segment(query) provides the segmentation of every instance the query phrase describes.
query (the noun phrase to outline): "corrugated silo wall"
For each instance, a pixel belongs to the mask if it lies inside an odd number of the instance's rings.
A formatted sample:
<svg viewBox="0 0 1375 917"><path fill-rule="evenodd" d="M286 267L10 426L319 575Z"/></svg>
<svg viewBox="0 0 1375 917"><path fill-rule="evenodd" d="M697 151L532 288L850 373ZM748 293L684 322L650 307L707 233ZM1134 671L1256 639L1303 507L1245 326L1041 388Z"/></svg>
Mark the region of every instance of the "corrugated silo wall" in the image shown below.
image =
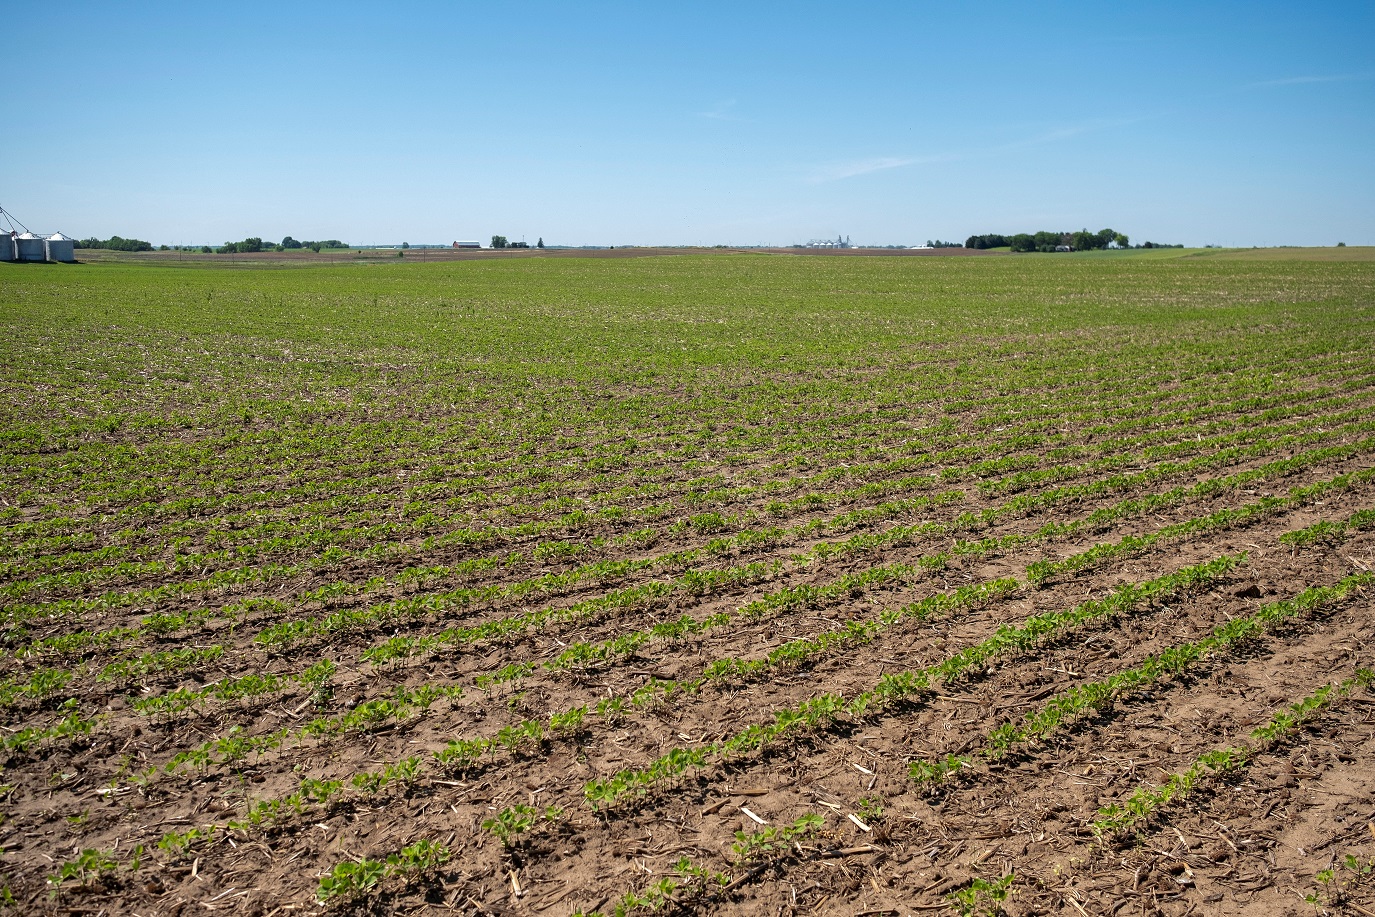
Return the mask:
<svg viewBox="0 0 1375 917"><path fill-rule="evenodd" d="M17 238L17 260L24 261L42 261L46 260L45 240L39 237L25 234Z"/></svg>

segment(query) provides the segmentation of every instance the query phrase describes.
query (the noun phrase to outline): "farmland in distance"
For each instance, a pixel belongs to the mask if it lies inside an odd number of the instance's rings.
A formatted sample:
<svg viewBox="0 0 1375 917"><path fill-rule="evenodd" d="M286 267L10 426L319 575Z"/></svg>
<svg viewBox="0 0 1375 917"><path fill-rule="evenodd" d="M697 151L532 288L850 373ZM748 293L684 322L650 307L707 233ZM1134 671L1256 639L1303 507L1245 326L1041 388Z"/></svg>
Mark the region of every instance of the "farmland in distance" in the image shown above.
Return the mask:
<svg viewBox="0 0 1375 917"><path fill-rule="evenodd" d="M1375 254L1346 248L1337 259L1298 251L952 258L854 258L735 254L388 264L105 263L70 266L0 264L0 764L0 898L16 913L463 914L1375 914Z"/></svg>

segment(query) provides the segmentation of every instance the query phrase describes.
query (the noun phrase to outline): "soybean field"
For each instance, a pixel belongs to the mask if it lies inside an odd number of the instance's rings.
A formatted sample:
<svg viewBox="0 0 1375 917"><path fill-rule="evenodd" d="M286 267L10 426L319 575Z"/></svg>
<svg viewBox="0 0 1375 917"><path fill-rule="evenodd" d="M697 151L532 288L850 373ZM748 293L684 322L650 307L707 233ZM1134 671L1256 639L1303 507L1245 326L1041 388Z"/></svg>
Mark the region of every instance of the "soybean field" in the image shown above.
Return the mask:
<svg viewBox="0 0 1375 917"><path fill-rule="evenodd" d="M292 913L526 915L1375 914L1375 251L1346 249L1333 261L1303 251L859 258L736 253L398 263L194 262L0 265L0 913L284 916Z"/></svg>

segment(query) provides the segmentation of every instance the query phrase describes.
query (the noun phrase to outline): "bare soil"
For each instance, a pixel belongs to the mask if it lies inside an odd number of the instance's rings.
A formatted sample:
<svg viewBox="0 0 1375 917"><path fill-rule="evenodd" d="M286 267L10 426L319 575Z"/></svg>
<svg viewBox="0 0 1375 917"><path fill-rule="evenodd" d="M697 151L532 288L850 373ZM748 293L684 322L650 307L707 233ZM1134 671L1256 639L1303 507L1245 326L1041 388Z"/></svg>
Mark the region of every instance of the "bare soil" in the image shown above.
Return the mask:
<svg viewBox="0 0 1375 917"><path fill-rule="evenodd" d="M446 844L453 855L440 869L409 881L393 879L355 905L367 913L553 913L612 908L622 895L668 875L681 855L735 877L729 889L683 906L711 913L921 913L951 908L947 896L979 878L1015 875L1007 913L1312 913L1318 871L1349 855L1364 863L1375 854L1374 711L1370 695L1359 692L1233 777L1213 781L1180 805L1168 806L1125 846L1096 841L1088 829L1097 809L1142 784L1160 783L1205 751L1238 741L1282 706L1372 663L1372 602L1368 592L1144 691L1004 762L974 767L933 791L910 781L906 761L971 751L982 734L1074 684L1113 673L1262 605L1375 565L1375 538L1365 534L1336 545L1294 550L1277 542L1280 533L1372 505L1375 492L1359 487L1322 503L1113 562L965 613L896 625L871 643L735 685L713 685L609 723L591 714L576 738L550 737L511 756L502 750L463 774L429 772L407 791L346 795L259 829L225 831L191 851L50 893L48 850L155 848L165 832L240 818L249 801L291 794L303 776L344 779L415 754L426 760L452 737L491 736L504 726L632 690L652 678L689 678L720 656L757 658L774 646L941 591L1020 572L1032 559L1060 556L1257 497L1235 491L1063 543L994 556L957 558L929 575L677 642L653 641L635 655L588 670L541 672L487 694L471 679L515 661L548 659L573 640L599 640L685 612L699 618L784 585L822 584L849 570L917 560L949 543L909 545L732 590L433 655L393 669L359 664L358 653L396 629L351 632L283 656L264 655L245 632L212 636L238 641L232 656L259 656L260 671L289 673L324 652L341 664L333 695L318 711L303 688L151 720L131 710L128 687L92 685L80 701L103 704L106 717L89 737L8 756L8 814L0 833L13 891L26 912L177 914L228 907L258 916L309 906L321 872L351 858L382 858L422 835ZM713 763L602 814L589 809L582 792L585 782L649 762L669 749L713 742L825 690L852 696L890 672L927 665L1025 618L1213 557L1242 551L1250 557L1228 580L1206 591L1075 631L898 710L782 741L757 754ZM131 774L238 726L262 733L387 695L390 684L468 684L464 698L401 723L332 741L304 737L233 766L159 774L141 786ZM746 810L773 827L814 811L827 817L822 831L757 868L732 862L735 832L760 829ZM498 810L517 803L561 807L562 816L505 850L481 825ZM207 684L243 669L239 657L201 672L129 686L151 692ZM1334 913L1375 905L1365 878L1346 887ZM1365 467L1360 461L1305 470L1276 489ZM518 602L455 618L466 621L523 609ZM1011 522L1000 533L1040 524L1035 517ZM419 634L454 621L417 622ZM33 717L57 716L40 702Z"/></svg>

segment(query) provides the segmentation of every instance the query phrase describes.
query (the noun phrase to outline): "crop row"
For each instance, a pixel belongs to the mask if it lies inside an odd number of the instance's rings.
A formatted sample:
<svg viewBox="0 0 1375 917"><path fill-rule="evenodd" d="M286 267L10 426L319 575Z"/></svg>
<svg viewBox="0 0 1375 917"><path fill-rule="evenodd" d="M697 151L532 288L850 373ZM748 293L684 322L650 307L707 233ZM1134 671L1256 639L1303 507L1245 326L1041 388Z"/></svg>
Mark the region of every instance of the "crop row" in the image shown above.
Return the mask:
<svg viewBox="0 0 1375 917"><path fill-rule="evenodd" d="M1239 507L1222 509L1207 515L1164 527L1143 536L1126 536L1114 543L1097 545L1090 549L1057 561L1036 561L1027 567L1028 582L1039 586L1055 575L1089 569L1107 560L1138 553L1164 541L1238 526L1275 515L1312 502L1318 498L1375 479L1375 469L1366 469L1312 485L1292 488L1286 497L1266 497ZM1342 528L1330 528L1332 534L1371 524L1371 519L1358 514ZM1304 544L1304 536L1291 534L1286 544Z"/></svg>
<svg viewBox="0 0 1375 917"><path fill-rule="evenodd" d="M1053 635L1128 612L1170 596L1204 587L1233 569L1245 556L1225 556L1141 583L1120 585L1106 599L1090 600L1063 612L1049 612L1026 619L1020 626L1004 625L991 637L923 669L884 674L876 685L847 700L839 695L822 693L797 706L776 712L772 723L753 725L725 740L692 748L676 748L644 768L624 770L586 784L585 795L594 808L604 808L631 794L643 794L656 783L678 776L691 767L703 767L712 758L727 757L762 748L787 733L824 727L843 716L862 718L933 690L936 685L951 683L984 666L995 657L1026 652Z"/></svg>
<svg viewBox="0 0 1375 917"><path fill-rule="evenodd" d="M577 643L541 666L553 670L571 666L582 666L640 649L650 639L677 639L724 625L733 615L723 611L699 622L685 615L643 630L628 632L599 644ZM789 587L741 607L735 613L750 617L803 604L811 604L892 578L910 576L915 570L891 565L840 578L827 586ZM171 712L199 703L208 697L224 697L225 685L248 681L265 693L299 681L299 677L252 675L191 693L182 688L170 695L139 700L135 706L144 711ZM490 638L508 633L510 628L526 628L553 620L547 609L514 619L504 619L479 625L477 629L454 629L429 640L436 646ZM1361 472L1294 489L1286 499L1290 505L1297 505L1366 480L1375 472ZM364 653L363 660L382 664L434 647L421 645L417 638L398 637L377 645ZM1277 498L1264 498L1259 502L1203 518L1208 529L1250 519L1255 509L1269 510ZM517 663L476 680L484 688L527 675L538 666L534 663ZM996 540L957 544L956 552L984 551L999 545ZM1076 568L1075 557L1100 558L1103 546L1096 546L1063 562ZM948 555L943 553L922 558L923 567L940 568ZM747 667L737 661L723 662L720 674L730 671L743 672ZM623 591L611 595L612 603L644 596ZM687 578L699 591L711 584L694 574ZM1197 520L1180 526L1193 532L1205 527ZM857 542L867 549L874 545L872 536L864 536ZM901 527L888 533L889 542L906 533ZM1155 541L1149 540L1135 548L1143 549ZM311 681L308 671L301 678ZM798 654L796 646L787 652Z"/></svg>
<svg viewBox="0 0 1375 917"><path fill-rule="evenodd" d="M466 562L446 568L430 568L418 571L406 571L396 580L403 584L411 574L416 581L435 576L452 575L461 571L462 575L470 575L486 566L490 570L498 561L497 556ZM119 603L118 597L108 595L93 603L88 600L43 606L21 606L10 610L10 616L20 615L34 617L69 609L74 603L76 607L93 607L113 601ZM292 573L290 569L270 568L242 569L238 578L265 580ZM1083 496L1086 488L1060 488L1043 497L1040 502L1044 504L1048 498L1053 499L1072 495ZM1120 475L1112 484L1118 488L1140 482L1141 475L1132 475L1123 480ZM201 582L214 585L223 585L226 580L232 580L237 577L220 574ZM1160 466L1154 470L1156 477L1185 470L1175 466ZM382 588L389 584L375 576L364 588ZM160 595L181 591L164 585L156 590ZM354 584L348 584L339 592L356 594L358 587ZM1012 509L1025 509L1027 500L1012 503ZM720 550L719 538L708 546ZM125 600L148 597L135 594L127 596ZM593 563L580 569L595 569L600 565ZM514 556L507 556L504 563L509 564ZM318 595L324 590L316 589L313 594ZM578 573L570 573L576 580ZM1235 454L1226 457L1235 458ZM66 639L73 639L69 634Z"/></svg>
<svg viewBox="0 0 1375 917"><path fill-rule="evenodd" d="M1310 587L1292 598L1268 604L1252 615L1231 619L1200 640L1179 643L1145 658L1140 664L1100 680L1082 682L1056 696L1018 722L1010 721L989 732L976 754L988 760L998 760L1025 744L1043 741L1085 713L1102 713L1113 708L1122 696L1167 677L1181 675L1206 658L1263 635L1290 620L1339 603L1363 587L1375 583L1375 573L1366 572L1349 576L1330 586ZM908 767L911 778L920 783L943 779L973 763L970 756L949 756L937 762L916 760Z"/></svg>
<svg viewBox="0 0 1375 917"><path fill-rule="evenodd" d="M215 698L222 700L253 696L278 690L288 681L315 686L321 679L312 676L316 669L311 669L298 678L283 680L282 676L251 675L219 683L192 693L183 688L171 695L142 699L135 705L146 712L170 713ZM394 705L392 701L382 700L353 713L348 723L315 729L313 734L337 733L404 716L408 707ZM1365 476L1342 476L1332 481L1299 489L1291 494L1291 499L1311 498L1336 486L1344 486ZM740 674L758 669L757 663L747 668L737 660L721 660L708 668L707 677L723 677L729 673ZM815 648L797 644L770 656L770 665L788 659L795 660ZM285 739L285 733L251 739L256 752L278 745ZM37 678L28 686L33 693L49 694L63 686L52 681L40 688L38 684L42 679ZM818 645L829 645L831 641L843 639L862 639L857 632L827 635ZM507 670L503 677L516 677L524 673ZM207 762L211 760L202 748L198 753L201 760ZM661 685L658 690L669 691L681 686ZM466 740L465 748L471 749L478 740ZM144 664L151 666L157 661L144 658ZM483 748L490 748L494 744L488 740ZM227 760L234 760L236 755L230 754ZM696 690L697 685L690 685L689 690ZM235 742L251 741L246 737ZM652 689L646 697L655 695ZM615 714L614 708L605 712Z"/></svg>
<svg viewBox="0 0 1375 917"><path fill-rule="evenodd" d="M215 468L217 460L226 460L249 473L239 478L243 494L270 498L272 492L250 473L267 458L301 484L314 484L322 490L348 482L321 477L321 471L336 467L387 467L391 462L377 457L391 452L412 469L426 459L431 462L414 473L450 488L485 481L501 481L510 470L527 476L540 467L538 451L512 456L505 442L511 431L501 428L502 437L486 442L474 436L459 440L453 432L410 428L402 436L392 427L363 423L346 429L313 427L300 431L311 435L283 438L280 430L257 434L236 432L223 442L168 443L160 449L87 445L82 454L68 456L60 469L77 472L81 477L63 476L52 483L67 493L95 471L108 475L113 469L128 468L130 486L143 479L137 468ZM832 418L800 427L796 421L751 431L752 437L743 440L728 435L723 439L728 454L736 454L742 445L765 445L778 455L794 454L798 447L816 444L804 438L780 440L780 432L802 429L807 434L844 432L852 426ZM1041 401L1041 416L1055 415L1060 405L1076 406L1071 419L1102 419L1115 413L1101 387L1096 392L1092 411L1079 407L1087 402L1075 384L1048 399L1044 387L1025 399L1030 405ZM591 456L583 445L548 454L548 469L556 472L572 466L586 467ZM1159 393L1135 391L1126 386L1124 394L1143 402L1126 413L1135 417L1159 408ZM654 447L653 436L664 428L656 425L645 428L635 450L652 457L665 453ZM613 457L626 451L626 438L610 436L603 449ZM1194 394L1195 407L1216 406L1215 391ZM870 440L894 428L883 423L861 433ZM1289 392L1260 396L1276 406L1295 396ZM463 462L444 464L442 460L458 450L466 457ZM362 481L360 490L374 489L382 477ZM202 513L203 503L173 511ZM1004 393L995 403L1014 400ZM1184 417L1170 416L1171 422L1183 422ZM86 467L72 460L85 458ZM1147 398L1157 403L1146 407ZM523 435L516 442L529 442ZM715 440L722 441L719 428Z"/></svg>
<svg viewBox="0 0 1375 917"><path fill-rule="evenodd" d="M1375 508L1356 511L1345 520L1329 521L1323 520L1301 529L1283 534L1280 538L1281 543L1297 548L1315 544L1335 544L1343 542L1358 533L1375 529Z"/></svg>
<svg viewBox="0 0 1375 917"><path fill-rule="evenodd" d="M923 616L943 601L939 596L898 611L884 612L878 619L868 622L854 622L814 638L794 641L775 650L765 659L748 663L728 657L705 664L702 678L682 683L656 682L636 692L631 705L637 705L678 690L695 692L707 681L751 676L764 668L795 663L812 654L849 642L864 642L906 616ZM527 738L539 742L544 729L536 722L523 722L495 739L455 740L439 757L440 763L471 762L496 747L517 747ZM985 600L991 595L1004 593L1015 586L1015 581L999 581L974 591L957 593L958 601ZM1336 479L1296 490L1290 497L1313 496L1360 479L1364 475L1346 475ZM574 708L563 714L551 714L550 730L556 732L579 725L586 708ZM254 740L256 752L279 745L287 738L287 732ZM615 716L625 707L609 698L599 706L598 712L605 716ZM379 722L378 718L366 716L379 711L363 711L361 722ZM151 709L161 702L156 699L140 702ZM212 686L202 692L202 696L213 694L218 687ZM1034 630L1040 626L1034 618L1026 626ZM523 672L504 672L505 677L519 677ZM317 735L340 730L315 729ZM210 760L202 748L200 756L207 764Z"/></svg>
<svg viewBox="0 0 1375 917"><path fill-rule="evenodd" d="M1091 827L1097 837L1108 838L1120 834L1150 819L1161 809L1188 796L1206 779L1234 772L1246 767L1259 755L1267 751L1305 724L1315 715L1338 703L1359 688L1369 689L1375 685L1375 673L1362 668L1351 678L1324 686L1275 714L1270 720L1250 733L1250 743L1211 750L1197 757L1188 768L1171 776L1165 783L1157 787L1139 786L1125 800L1102 807Z"/></svg>
<svg viewBox="0 0 1375 917"><path fill-rule="evenodd" d="M114 564L104 568L110 576L149 575L154 573L201 569L216 563L231 562L238 556L261 560L266 559L264 555L279 551L296 551L326 548L337 548L350 543L361 543L374 553L389 554L389 550L375 546L379 535L393 535L392 545L398 545L412 537L391 518L372 527L360 526L354 518L338 519L307 515L298 523L309 527L313 518L316 524L303 533L284 538L279 534L262 543L248 545L236 550L222 549L208 553L178 556L172 561L149 559ZM600 518L597 511L589 513L580 502L536 507L539 513L571 508L572 512L559 518L536 522L533 530L529 525L517 526L510 531L528 535L541 531L565 529L571 530ZM490 542L495 535L493 529L469 529L470 522L464 521L449 535L437 539L431 535L425 542L426 547L435 547L454 540L467 541L477 538ZM1110 457L1082 467L1060 465L1046 474L1056 479L1133 460L1128 454L1114 458ZM88 555L79 554L41 560L45 567L75 562L82 563L108 559L121 549L107 545ZM1208 443L1183 439L1164 451L1205 448L1222 440L1236 441L1260 435L1251 428L1225 437L1211 437ZM1034 459L1034 456L1000 458L985 468L974 466L963 474L977 478L999 468L1007 468L1010 460L1014 460L1012 468L1024 459ZM1024 472L1001 484L991 482L980 485L994 491L1011 487L1019 489L1033 479L1023 477L1033 472ZM38 582L47 588L64 584L69 587L80 584L60 577L39 577ZM836 468L797 481L823 480L835 477ZM223 531L229 520L207 520L204 525L213 526L212 531ZM1154 447L1138 460L1151 461L1158 457L1162 447ZM432 513L426 512L418 514L431 526L442 521ZM926 457L916 464L939 463L941 455ZM1328 417L1326 425L1358 413L1352 410L1341 417ZM181 533L170 536L173 546L188 538ZM730 495L714 492L709 497L715 502ZM270 528L280 533L281 523L271 523ZM769 481L768 488L779 487L781 482ZM658 513L670 511L661 504ZM159 542L155 549L160 553L164 550ZM1272 439L1275 432L1265 431ZM163 568L149 566L163 563ZM14 576L19 570L12 570L10 576ZM11 588L19 588L19 584L11 584ZM342 499L336 495L331 501Z"/></svg>
<svg viewBox="0 0 1375 917"><path fill-rule="evenodd" d="M326 806L346 791L372 795L392 784L403 789L411 788L421 774L422 758L410 758L375 773L363 772L348 778L325 780L304 777L298 790L284 797L264 799L250 805L242 818L223 824L167 833L157 845L167 853L184 854L192 844L212 836L216 830L247 830L300 812L307 805ZM501 751L530 753L551 736L574 736L584 728L584 719L591 711L586 705L551 714L546 721L526 720L502 728L494 737L454 740L432 755L431 765L441 772L467 771L485 756ZM1003 580L936 595L887 612L860 635L851 625L805 643L811 653L827 650L842 641L862 640L903 620L923 620L994 601L1015 589L1015 581ZM174 756L162 770L172 774L190 765L201 771L212 764L232 766L291 741L293 733L283 730L261 736L248 736L236 732ZM652 682L625 699L608 698L596 705L595 713L612 723L628 708L648 704L668 690L698 691L706 681L737 676L758 675L759 665L746 672L727 672L728 659L706 663L703 676L692 683ZM367 720L368 712L394 715L393 711L372 710L378 702L369 702L344 717L316 720L295 734L300 737L339 734L348 726L378 726L389 720L380 716ZM796 649L771 656L767 664L778 666L794 665L801 657ZM456 696L457 689L426 685L414 691L436 696ZM158 769L152 769L137 779L145 784ZM407 702L417 709L425 698L407 698Z"/></svg>
<svg viewBox="0 0 1375 917"><path fill-rule="evenodd" d="M937 596L911 604L903 609L884 612L869 622L854 622L812 638L793 641L772 652L766 659L748 663L729 657L706 662L699 678L672 682L655 679L624 700L614 697L605 699L597 705L597 713L611 719L630 707L646 704L679 692L696 693L705 683L753 678L768 668L795 664L812 655L832 650L850 641L864 642L903 619L924 617L936 611L971 606L1008 593L1018 585L1012 580L1002 580L958 591L951 597ZM537 721L522 721L491 739L457 739L436 756L446 766L466 767L499 746L514 750L527 742L539 744L546 729ZM879 569L849 577L825 587L785 591L742 607L765 610L782 603L813 602L831 595L843 595L859 585L886 578L898 571ZM580 725L587 707L576 707L550 716L549 731L556 733ZM485 687L528 674L534 666L523 663L500 670L490 676L479 676L478 684ZM283 731L264 737L258 750L280 746L291 734ZM1042 625L1034 618L1026 625L1034 629ZM640 636L655 635L653 628ZM153 698L141 703L152 706ZM971 665L966 657L960 665ZM984 649L994 645L986 642Z"/></svg>
<svg viewBox="0 0 1375 917"><path fill-rule="evenodd" d="M690 571L681 578L682 586L655 582L634 586L564 609L549 608L465 627L453 628L425 637L396 636L364 654L369 661L380 662L428 651L435 648L519 632L557 620L570 620L612 607L628 607L645 598L659 598L681 588L691 592L695 582L723 574ZM1031 536L1012 536L995 542L1002 549L1031 540L1058 537L1131 515L1135 515L1304 469L1324 462L1349 458L1375 449L1375 440L1364 440L1354 445L1317 449L1255 468L1144 498L1129 499L1095 511L1073 523L1050 523ZM1030 501L1018 498L975 514L959 515L949 523L931 522L908 526L896 526L875 534L862 533L840 542L822 542L789 559L793 566L852 552L910 543L915 539L979 530L1003 516L1026 513ZM380 623L396 620L396 603L381 606L283 626L320 634L373 621ZM1094 484L1061 488L1036 500L1035 510L1157 480L1169 472L1153 470L1119 478L1110 489ZM444 595L414 600L430 615L442 611L449 601ZM1343 490L1365 478L1336 478L1330 486ZM1317 484L1312 491L1295 494L1295 500L1309 500L1329 486ZM989 545L963 545L964 551L988 549ZM276 641L274 636L259 640Z"/></svg>

